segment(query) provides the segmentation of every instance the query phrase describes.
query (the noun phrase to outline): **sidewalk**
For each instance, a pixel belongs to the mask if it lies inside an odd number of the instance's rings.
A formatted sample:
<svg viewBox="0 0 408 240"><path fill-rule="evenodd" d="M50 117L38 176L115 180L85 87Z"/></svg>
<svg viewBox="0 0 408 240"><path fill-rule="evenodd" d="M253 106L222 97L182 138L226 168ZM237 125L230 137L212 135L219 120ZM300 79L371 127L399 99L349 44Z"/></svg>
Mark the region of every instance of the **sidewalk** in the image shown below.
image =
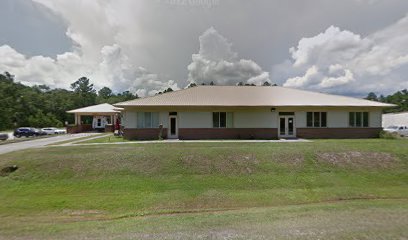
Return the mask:
<svg viewBox="0 0 408 240"><path fill-rule="evenodd" d="M305 139L290 139L268 140L185 140L173 139L157 140L135 141L118 142L106 143L85 143L81 144L80 142L103 137L105 136L97 136L97 137L81 140L55 146L82 146L105 145L110 145L133 144L156 144L160 143L164 144L179 143L290 143L309 142L313 142Z"/></svg>

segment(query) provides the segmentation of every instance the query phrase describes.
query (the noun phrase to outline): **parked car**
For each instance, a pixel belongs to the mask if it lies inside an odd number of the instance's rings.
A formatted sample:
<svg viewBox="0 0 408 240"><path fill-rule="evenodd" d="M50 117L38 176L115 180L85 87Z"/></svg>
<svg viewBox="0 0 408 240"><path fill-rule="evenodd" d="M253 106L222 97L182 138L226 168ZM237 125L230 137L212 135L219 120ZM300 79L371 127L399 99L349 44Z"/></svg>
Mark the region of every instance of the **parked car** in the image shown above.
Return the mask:
<svg viewBox="0 0 408 240"><path fill-rule="evenodd" d="M43 136L41 135L46 135L48 134L41 129L36 128L32 128L33 131L36 132L36 136L41 136L39 135Z"/></svg>
<svg viewBox="0 0 408 240"><path fill-rule="evenodd" d="M0 133L0 140L4 141L8 139L8 134L6 133Z"/></svg>
<svg viewBox="0 0 408 240"><path fill-rule="evenodd" d="M66 134L67 133L66 129L56 129L55 132L55 134Z"/></svg>
<svg viewBox="0 0 408 240"><path fill-rule="evenodd" d="M23 136L26 137L35 136L39 136L40 134L41 133L37 130L36 132L36 129L27 127L22 127L15 129L15 130L13 134L15 137L19 138Z"/></svg>
<svg viewBox="0 0 408 240"><path fill-rule="evenodd" d="M53 127L49 127L47 128L42 128L41 130L48 135L58 134L56 132L56 130L58 130L57 128Z"/></svg>
<svg viewBox="0 0 408 240"><path fill-rule="evenodd" d="M384 131L391 133L393 133L397 134L401 136L408 136L408 128L407 126L399 125L395 125L391 126L384 128Z"/></svg>

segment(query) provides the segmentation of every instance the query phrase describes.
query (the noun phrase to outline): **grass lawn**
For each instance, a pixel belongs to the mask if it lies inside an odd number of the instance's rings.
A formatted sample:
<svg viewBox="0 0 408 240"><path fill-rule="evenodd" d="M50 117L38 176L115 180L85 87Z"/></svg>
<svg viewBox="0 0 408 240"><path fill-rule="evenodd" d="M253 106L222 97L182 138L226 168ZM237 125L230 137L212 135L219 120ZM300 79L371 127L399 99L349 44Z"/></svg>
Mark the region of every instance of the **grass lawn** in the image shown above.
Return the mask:
<svg viewBox="0 0 408 240"><path fill-rule="evenodd" d="M391 239L408 237L408 140L371 139L367 140L321 140L308 143L190 143L103 145L60 147L28 150L1 155L0 168L16 164L20 169L7 176L0 177L0 238L69 239L85 238L90 239L249 239L277 238L282 239L331 239L335 238L356 239Z"/></svg>

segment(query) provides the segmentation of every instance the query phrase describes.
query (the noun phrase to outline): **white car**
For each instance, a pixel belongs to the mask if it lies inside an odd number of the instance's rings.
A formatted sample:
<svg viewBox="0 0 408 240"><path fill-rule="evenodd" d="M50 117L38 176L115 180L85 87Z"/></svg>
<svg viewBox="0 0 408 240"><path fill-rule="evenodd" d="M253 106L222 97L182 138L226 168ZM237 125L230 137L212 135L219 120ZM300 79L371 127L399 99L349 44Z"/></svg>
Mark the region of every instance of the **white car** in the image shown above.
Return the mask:
<svg viewBox="0 0 408 240"><path fill-rule="evenodd" d="M67 133L66 129L56 129L55 132L55 134L66 134Z"/></svg>
<svg viewBox="0 0 408 240"><path fill-rule="evenodd" d="M49 127L47 128L43 128L40 130L44 132L48 135L58 134L56 132L57 129L58 131L58 129L53 127Z"/></svg>
<svg viewBox="0 0 408 240"><path fill-rule="evenodd" d="M384 128L384 131L391 133L393 133L397 134L401 136L408 136L408 128L407 126L399 125L397 126L391 126Z"/></svg>

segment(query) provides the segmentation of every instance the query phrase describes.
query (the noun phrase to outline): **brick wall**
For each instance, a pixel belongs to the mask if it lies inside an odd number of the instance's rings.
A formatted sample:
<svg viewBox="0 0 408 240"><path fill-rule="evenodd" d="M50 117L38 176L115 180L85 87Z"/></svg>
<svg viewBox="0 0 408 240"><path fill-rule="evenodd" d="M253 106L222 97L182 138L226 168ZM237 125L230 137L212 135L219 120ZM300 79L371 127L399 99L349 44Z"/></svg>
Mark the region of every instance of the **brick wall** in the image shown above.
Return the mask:
<svg viewBox="0 0 408 240"><path fill-rule="evenodd" d="M379 134L382 128L296 128L297 137L302 138L309 138L307 139L320 138L344 139L351 138L375 138L379 137Z"/></svg>
<svg viewBox="0 0 408 240"><path fill-rule="evenodd" d="M179 139L189 140L210 139L278 139L278 133L276 128L179 128ZM330 139L373 138L378 137L382 128L296 128L297 137L309 139ZM144 140L153 140L158 139L159 132L159 128L149 128L147 129L124 129L124 135L125 139ZM163 128L162 135L163 139L167 138L167 128Z"/></svg>
<svg viewBox="0 0 408 240"><path fill-rule="evenodd" d="M179 139L238 139L277 139L277 129L273 128L179 128Z"/></svg>
<svg viewBox="0 0 408 240"><path fill-rule="evenodd" d="M81 125L70 125L66 127L67 131L67 133L71 134L76 133L86 132L94 130L92 129L92 124L83 124Z"/></svg>
<svg viewBox="0 0 408 240"><path fill-rule="evenodd" d="M124 138L130 140L157 140L159 137L160 130L157 128L148 128L140 129L130 128L126 128L123 130L124 134ZM163 128L162 131L162 138L167 138L167 128Z"/></svg>

